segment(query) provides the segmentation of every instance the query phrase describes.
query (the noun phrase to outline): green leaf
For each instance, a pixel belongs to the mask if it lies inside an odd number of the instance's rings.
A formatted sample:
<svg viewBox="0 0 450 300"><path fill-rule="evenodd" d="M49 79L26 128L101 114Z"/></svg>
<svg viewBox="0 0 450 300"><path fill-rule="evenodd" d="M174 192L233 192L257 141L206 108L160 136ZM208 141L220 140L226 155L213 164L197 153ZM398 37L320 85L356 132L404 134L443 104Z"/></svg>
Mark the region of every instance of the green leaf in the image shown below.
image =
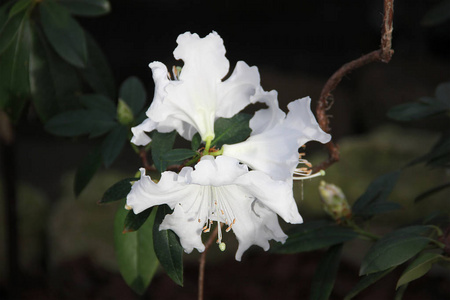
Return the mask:
<svg viewBox="0 0 450 300"><path fill-rule="evenodd" d="M103 161L106 167L109 167L115 160L122 150L127 140L128 128L121 125L117 125L106 137L102 144L102 153Z"/></svg>
<svg viewBox="0 0 450 300"><path fill-rule="evenodd" d="M29 17L27 14L23 14L23 17L19 27L17 33L5 51L0 56L0 109L2 109L10 115L13 121L17 121L21 115L23 109L30 96L29 75L29 65L30 51L32 39L32 35Z"/></svg>
<svg viewBox="0 0 450 300"><path fill-rule="evenodd" d="M450 132L444 132L439 139L428 153L410 162L407 166L412 166L418 163L426 162L428 166L435 167L442 167L446 168L446 167L450 166Z"/></svg>
<svg viewBox="0 0 450 300"><path fill-rule="evenodd" d="M153 240L156 254L162 266L170 278L178 285L183 286L183 249L180 244L178 238L174 232L170 230L159 230L160 225L167 214L171 213L171 210L165 205L159 206L155 221L155 225L153 229Z"/></svg>
<svg viewBox="0 0 450 300"><path fill-rule="evenodd" d="M172 149L174 144L177 132L173 131L169 133L161 133L157 131L152 132L151 152L154 164L157 170L161 173L167 169L168 163L162 159L162 155L166 153Z"/></svg>
<svg viewBox="0 0 450 300"><path fill-rule="evenodd" d="M249 126L249 122L252 116L248 114L241 113L236 115L231 118L220 118L216 120L214 125L215 131L215 137L211 144L213 146L220 148L225 144L234 144L243 141L250 135L251 131Z"/></svg>
<svg viewBox="0 0 450 300"><path fill-rule="evenodd" d="M436 97L442 104L447 106L450 110L450 82L446 82L438 85L435 92Z"/></svg>
<svg viewBox="0 0 450 300"><path fill-rule="evenodd" d="M431 229L429 226L409 226L411 227L402 228L387 234L376 242L369 250L366 254L361 264L360 275L370 274L382 271L401 264L408 260L420 252L427 246L431 239L426 235L430 233Z"/></svg>
<svg viewBox="0 0 450 300"><path fill-rule="evenodd" d="M30 7L33 2L32 0L18 0L20 1L16 1L9 13L9 17L12 17L18 13L19 13L25 10L29 7Z"/></svg>
<svg viewBox="0 0 450 300"><path fill-rule="evenodd" d="M134 115L137 115L142 109L145 103L146 97L146 92L144 87L141 81L136 77L130 77L124 81L120 88L119 94L119 98L126 102L132 111Z"/></svg>
<svg viewBox="0 0 450 300"><path fill-rule="evenodd" d="M431 268L433 264L443 259L442 255L435 253L423 253L415 259L404 271L398 281L396 288L398 288L401 286L419 278L426 274Z"/></svg>
<svg viewBox="0 0 450 300"><path fill-rule="evenodd" d="M45 126L45 129L52 134L59 136L71 137L89 134L93 137L101 135L111 130L117 123L112 117L103 112L96 110L75 110L73 111L68 111L57 115L50 119Z"/></svg>
<svg viewBox="0 0 450 300"><path fill-rule="evenodd" d="M132 232L137 230L143 225L150 215L153 209L153 207L148 209L147 209L138 214L135 214L131 209L128 213L125 220L124 224L123 233L125 233Z"/></svg>
<svg viewBox="0 0 450 300"><path fill-rule="evenodd" d="M18 35L20 34L25 21L29 18L28 14L24 11L23 13L17 14L12 17L6 18L6 22L0 32L0 55L16 40Z"/></svg>
<svg viewBox="0 0 450 300"><path fill-rule="evenodd" d="M122 205L117 212L114 223L114 229L115 251L120 273L128 285L137 293L141 295L145 292L155 273L158 265L158 261L155 254L155 250L153 244L153 231L156 209L154 209L152 213L145 223L136 231L123 234L123 227L128 211L124 210Z"/></svg>
<svg viewBox="0 0 450 300"><path fill-rule="evenodd" d="M382 271L370 274L363 276L360 280L345 297L344 300L349 300L353 298L357 295L362 291L382 278L388 274L393 270L396 268L394 267Z"/></svg>
<svg viewBox="0 0 450 300"><path fill-rule="evenodd" d="M161 160L166 163L169 164L176 164L184 161L185 160L194 156L198 153L197 152L189 149L173 149L161 155Z"/></svg>
<svg viewBox="0 0 450 300"><path fill-rule="evenodd" d="M288 232L288 238L284 244L276 243L271 249L272 252L283 253L297 253L310 251L328 247L348 241L358 236L358 234L349 228L337 225L327 221L312 221L297 226Z"/></svg>
<svg viewBox="0 0 450 300"><path fill-rule="evenodd" d="M334 284L337 272L339 265L342 248L343 244L339 244L333 246L329 248L322 258L315 272L312 283L311 290L311 300L327 300L331 294Z"/></svg>
<svg viewBox="0 0 450 300"><path fill-rule="evenodd" d="M110 3L106 0L59 0L60 4L69 10L71 14L82 16L100 16L109 13L111 9Z"/></svg>
<svg viewBox="0 0 450 300"><path fill-rule="evenodd" d="M0 33L2 30L4 25L6 24L9 19L9 14L8 12L12 6L13 6L14 2L10 1L8 2L7 2L3 5L0 6Z"/></svg>
<svg viewBox="0 0 450 300"><path fill-rule="evenodd" d="M67 10L55 1L44 1L39 4L41 19L41 23L46 36L54 49L63 59L77 67L84 68L87 63L87 50L86 41L83 30L76 21L72 18Z"/></svg>
<svg viewBox="0 0 450 300"><path fill-rule="evenodd" d="M82 69L80 69L81 75L93 90L97 93L103 94L104 95L111 99L116 99L116 87L114 79L112 73L111 69L102 51L95 41L89 33L85 31L85 35L87 46L88 55L86 67Z"/></svg>
<svg viewBox="0 0 450 300"><path fill-rule="evenodd" d="M435 99L431 98L421 98L421 102L414 102L402 104L394 107L388 111L387 115L392 119L400 121L410 121L422 119L445 111L450 109L450 108L444 105L439 101Z"/></svg>
<svg viewBox="0 0 450 300"><path fill-rule="evenodd" d="M34 29L32 49L30 56L30 89L34 106L41 120L46 121L53 116L62 110L75 109L80 108L78 100L78 96L82 91L81 82L76 69L71 65L67 63L56 54L47 41L41 28L37 25L32 27Z"/></svg>
<svg viewBox="0 0 450 300"><path fill-rule="evenodd" d="M75 176L74 191L77 198L83 190L88 184L101 165L101 155L99 149L97 148L86 156L78 167L76 171Z"/></svg>
<svg viewBox="0 0 450 300"><path fill-rule="evenodd" d="M375 214L385 212L399 207L397 204L386 201L397 181L401 171L395 171L390 173L382 175L371 182L369 186L362 196L359 197L352 207L352 211L354 215L361 216L365 218L371 217Z"/></svg>
<svg viewBox="0 0 450 300"><path fill-rule="evenodd" d="M132 184L132 182L139 180L139 178L126 178L116 183L107 190L104 194L102 198L98 203L103 204L120 200L124 199L128 195L131 190Z"/></svg>
<svg viewBox="0 0 450 300"><path fill-rule="evenodd" d="M447 188L450 188L450 182L437 186L422 193L418 196L416 197L414 201L417 202L418 202L430 196L443 190Z"/></svg>
<svg viewBox="0 0 450 300"><path fill-rule="evenodd" d="M116 113L116 108L114 104L110 99L103 95L99 94L87 94L82 96L81 96L79 100L82 105L86 108L90 110L96 110L100 111L105 112L112 117L115 117Z"/></svg>
<svg viewBox="0 0 450 300"><path fill-rule="evenodd" d="M433 26L441 24L450 19L450 0L443 0L432 7L424 16L421 21L422 26Z"/></svg>
<svg viewBox="0 0 450 300"><path fill-rule="evenodd" d="M191 142L191 146L192 150L196 151L197 150L198 150L201 144L201 137L199 133L196 133L193 137Z"/></svg>

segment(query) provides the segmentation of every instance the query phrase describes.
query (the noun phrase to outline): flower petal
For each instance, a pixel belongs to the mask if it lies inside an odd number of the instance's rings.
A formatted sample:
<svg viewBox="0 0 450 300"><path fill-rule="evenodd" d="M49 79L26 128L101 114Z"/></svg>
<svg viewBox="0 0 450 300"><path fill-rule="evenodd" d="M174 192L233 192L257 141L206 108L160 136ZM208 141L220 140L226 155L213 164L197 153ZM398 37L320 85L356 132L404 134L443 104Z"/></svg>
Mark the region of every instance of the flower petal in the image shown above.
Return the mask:
<svg viewBox="0 0 450 300"><path fill-rule="evenodd" d="M325 143L332 139L330 135L322 131L310 109L310 98L306 97L292 102L287 106L290 110L287 116L281 122L271 121L272 127L268 126L265 131L261 131L262 114L256 115L257 120L254 125L257 130L256 134L252 134L246 141L236 144L223 146L223 155L233 157L245 163L253 169L262 171L268 174L275 180L291 180L293 172L298 163L298 148L307 142L313 140L319 141ZM274 115L282 116L273 105L269 107L269 111Z"/></svg>
<svg viewBox="0 0 450 300"><path fill-rule="evenodd" d="M155 129L156 129L157 123L156 123L151 120L147 118L139 125L132 128L131 129L133 136L131 140L131 142L138 146L144 146L151 142L151 138L144 132L150 132Z"/></svg>

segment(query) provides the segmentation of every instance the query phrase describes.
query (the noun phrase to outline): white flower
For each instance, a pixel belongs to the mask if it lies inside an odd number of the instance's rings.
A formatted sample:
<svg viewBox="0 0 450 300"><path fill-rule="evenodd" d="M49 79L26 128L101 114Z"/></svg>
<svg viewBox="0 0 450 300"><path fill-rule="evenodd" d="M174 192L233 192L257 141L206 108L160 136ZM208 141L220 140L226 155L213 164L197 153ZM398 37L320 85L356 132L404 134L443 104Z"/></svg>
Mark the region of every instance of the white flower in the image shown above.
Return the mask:
<svg viewBox="0 0 450 300"><path fill-rule="evenodd" d="M168 171L163 173L159 183L154 183L141 168L141 179L133 184L132 189L127 198L127 207L133 209L136 214L154 206L166 204L174 210L171 215L167 215L160 226L160 230L171 229L177 234L185 251L189 253L195 248L200 252L204 251L205 247L202 242L201 233L209 231L213 221L224 223L227 227L226 232L232 229L238 239L239 245L235 259L240 260L244 251L252 245L258 245L265 250L269 249L269 239L284 242L287 237L280 228L278 221L277 214L281 216L286 222L295 223L301 223L302 219L297 209L290 185L283 181L275 181L266 174L259 171L249 171L246 165L239 163L236 159L224 156L213 157L208 155L204 157L195 165L195 169L188 167L183 168L179 174ZM222 245L222 233L219 225L218 243Z"/></svg>
<svg viewBox="0 0 450 300"><path fill-rule="evenodd" d="M289 112L287 115L279 109L276 91L269 92L261 92L255 97L253 101L264 102L268 105L268 109L258 110L250 121L250 127L252 130L251 136L246 140L241 143L223 146L223 155L233 157L246 164L253 169L262 171L268 174L275 180L291 180L294 171L299 161L298 149L307 142L313 140L323 143L327 143L332 137L323 131L318 124L310 108L311 99L307 97L291 102L288 106Z"/></svg>
<svg viewBox="0 0 450 300"><path fill-rule="evenodd" d="M156 129L161 132L168 132L176 129L180 135L189 140L198 131L203 141L211 141L214 137L214 122L218 117L229 118L233 116L249 104L251 97L260 86L260 77L256 67L249 67L245 62L239 61L230 77L226 81L221 81L229 73L229 62L225 56L225 49L223 41L217 33L213 32L204 38L200 38L197 34L186 32L177 38L178 47L174 50L174 58L183 60L184 64L181 72L176 80L168 80L166 66L159 62L154 62L149 65L152 70L155 83L155 93L153 101L147 112L148 120L144 123L132 129L134 136L132 142L138 145L144 145L150 142L150 138L146 137L144 131L150 131Z"/></svg>

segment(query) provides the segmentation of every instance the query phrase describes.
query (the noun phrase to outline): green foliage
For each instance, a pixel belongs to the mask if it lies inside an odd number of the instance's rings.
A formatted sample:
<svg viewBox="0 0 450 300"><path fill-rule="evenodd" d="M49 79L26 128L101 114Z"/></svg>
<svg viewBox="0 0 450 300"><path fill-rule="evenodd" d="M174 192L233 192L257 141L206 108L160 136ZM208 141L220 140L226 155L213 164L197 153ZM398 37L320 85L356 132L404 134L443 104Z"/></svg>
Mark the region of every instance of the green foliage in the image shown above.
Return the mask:
<svg viewBox="0 0 450 300"><path fill-rule="evenodd" d="M133 115L138 115L143 108L146 100L146 92L144 87L141 81L136 77L130 77L125 81L123 82L120 88L119 95L119 99L124 101L132 111Z"/></svg>
<svg viewBox="0 0 450 300"><path fill-rule="evenodd" d="M249 121L252 116L248 114L240 113L228 119L222 118L217 119L214 124L215 130L215 137L211 144L212 146L216 146L218 148L225 144L232 144L237 143L243 141L250 135L251 131L249 127Z"/></svg>
<svg viewBox="0 0 450 300"><path fill-rule="evenodd" d="M401 264L413 257L421 251L430 243L431 239L429 236L431 232L430 226L409 226L411 227L402 228L389 233L384 236L373 245L366 254L361 264L360 275L364 275L379 272Z"/></svg>
<svg viewBox="0 0 450 300"><path fill-rule="evenodd" d="M421 277L427 273L431 268L433 264L445 258L441 255L436 253L423 253L417 257L404 271L397 283L397 288L412 281Z"/></svg>
<svg viewBox="0 0 450 300"><path fill-rule="evenodd" d="M400 174L400 171L395 171L390 173L383 175L374 180L369 186L362 196L359 197L352 207L352 211L355 216L360 216L364 218L369 218L377 214L383 213L389 211L399 208L399 204L391 202L387 202L387 198L390 194L396 183Z"/></svg>
<svg viewBox="0 0 450 300"><path fill-rule="evenodd" d="M84 158L84 160L80 164L76 171L75 177L74 188L75 195L78 197L83 190L88 184L95 174L99 168L101 164L102 159L100 150L97 148Z"/></svg>
<svg viewBox="0 0 450 300"><path fill-rule="evenodd" d="M137 293L141 295L145 292L155 273L158 265L158 261L153 244L153 229L157 209L153 210L150 216L142 225L138 230L131 232L123 233L124 225L129 213L124 209L122 205L117 212L114 223L114 230L115 250L120 272L128 285Z"/></svg>
<svg viewBox="0 0 450 300"><path fill-rule="evenodd" d="M339 244L353 239L359 235L356 232L350 228L340 226L332 222L322 220L320 221L311 221L297 226L288 232L289 239L283 244L277 244L272 247L271 251L279 253L297 253L315 250Z"/></svg>
<svg viewBox="0 0 450 300"><path fill-rule="evenodd" d="M157 170L161 173L166 170L169 164L168 162L163 160L162 157L165 153L169 152L173 147L177 133L175 130L169 133L162 133L155 131L152 134L151 150L151 154L153 159L153 162Z"/></svg>
<svg viewBox="0 0 450 300"><path fill-rule="evenodd" d="M128 213L125 219L123 233L126 233L136 231L144 224L150 215L150 214L153 210L153 208L150 208L145 210L138 214L135 214L131 209ZM156 207L155 210L157 209Z"/></svg>
<svg viewBox="0 0 450 300"><path fill-rule="evenodd" d="M173 149L161 155L161 160L165 163L169 165L170 164L178 164L189 158L194 157L197 153L197 152L190 149Z"/></svg>
<svg viewBox="0 0 450 300"><path fill-rule="evenodd" d="M159 230L159 227L166 215L171 212L167 205L159 206L158 211L153 229L153 242L155 246L155 251L161 265L170 278L178 285L183 286L183 250L176 234L170 230Z"/></svg>
<svg viewBox="0 0 450 300"><path fill-rule="evenodd" d="M136 181L140 178L126 178L116 183L107 190L104 194L102 198L99 202L99 204L102 204L120 200L125 199L128 194L131 190L133 180L134 181Z"/></svg>
<svg viewBox="0 0 450 300"><path fill-rule="evenodd" d="M311 288L311 300L327 300L331 294L334 284L339 265L343 244L338 244L329 248L322 258L315 272L312 283Z"/></svg>
<svg viewBox="0 0 450 300"><path fill-rule="evenodd" d="M109 2L106 0L59 0L60 4L70 11L71 14L82 16L100 16L109 13L111 9Z"/></svg>
<svg viewBox="0 0 450 300"><path fill-rule="evenodd" d="M88 57L86 42L83 29L80 26L70 15L69 11L55 1L44 1L39 4L40 19L42 23L42 27L47 38L53 48L64 60L77 67L84 68L87 63L87 55Z"/></svg>
<svg viewBox="0 0 450 300"><path fill-rule="evenodd" d="M369 275L364 275L361 279L350 291L345 297L344 300L348 300L352 299L362 291L382 278L388 274L393 270L396 268L394 267L379 272L368 274Z"/></svg>

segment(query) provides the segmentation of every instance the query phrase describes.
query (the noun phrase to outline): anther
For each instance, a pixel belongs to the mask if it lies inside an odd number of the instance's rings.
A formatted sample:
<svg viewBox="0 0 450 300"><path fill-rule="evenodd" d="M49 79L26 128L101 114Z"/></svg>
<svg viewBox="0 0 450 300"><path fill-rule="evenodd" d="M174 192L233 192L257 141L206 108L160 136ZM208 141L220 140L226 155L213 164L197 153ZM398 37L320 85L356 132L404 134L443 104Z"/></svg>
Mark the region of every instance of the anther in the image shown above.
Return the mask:
<svg viewBox="0 0 450 300"><path fill-rule="evenodd" d="M126 205L125 206L126 211L127 210L131 210L132 208L132 206Z"/></svg>

